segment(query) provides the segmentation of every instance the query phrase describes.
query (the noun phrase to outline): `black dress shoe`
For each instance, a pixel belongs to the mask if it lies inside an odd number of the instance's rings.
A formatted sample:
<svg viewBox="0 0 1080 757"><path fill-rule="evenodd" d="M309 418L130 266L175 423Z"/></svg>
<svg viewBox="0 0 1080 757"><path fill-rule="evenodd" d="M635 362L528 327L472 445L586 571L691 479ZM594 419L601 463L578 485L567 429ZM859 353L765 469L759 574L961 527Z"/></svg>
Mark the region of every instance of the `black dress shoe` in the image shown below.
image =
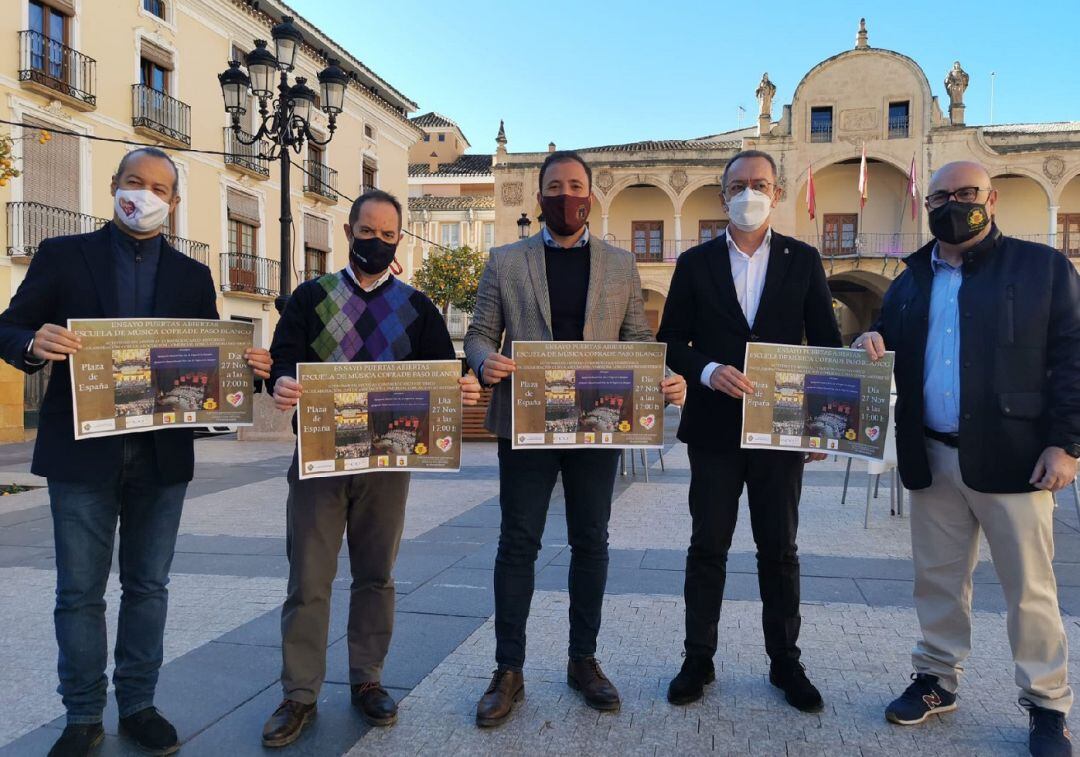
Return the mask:
<svg viewBox="0 0 1080 757"><path fill-rule="evenodd" d="M715 680L715 668L712 660L707 658L695 656L687 656L680 671L670 683L668 689L667 698L670 703L677 705L685 705L701 699L704 693L704 686L711 683Z"/></svg>
<svg viewBox="0 0 1080 757"><path fill-rule="evenodd" d="M1069 757L1073 754L1070 733L1066 724L1065 713L1036 706L1030 699L1021 696L1019 703L1029 711L1029 753L1034 757Z"/></svg>
<svg viewBox="0 0 1080 757"><path fill-rule="evenodd" d="M617 690L603 672L595 656L579 659L572 659L568 660L567 682L570 687L581 692L587 705L595 709L603 711L615 711L620 708L621 700Z"/></svg>
<svg viewBox="0 0 1080 757"><path fill-rule="evenodd" d="M364 720L370 725L379 727L393 725L397 719L397 704L385 689L377 681L352 685L351 690L352 702L360 712Z"/></svg>
<svg viewBox="0 0 1080 757"><path fill-rule="evenodd" d="M824 707L822 698L818 690L806 677L804 665L797 661L786 661L779 663L774 662L771 666L769 679L772 684L784 691L786 701L794 707L804 712L812 713L822 711Z"/></svg>
<svg viewBox="0 0 1080 757"><path fill-rule="evenodd" d="M524 684L523 673L499 666L493 673L492 679L487 689L478 702L476 712L476 725L482 728L492 727L502 724L511 714L515 703L521 702L524 698Z"/></svg>
<svg viewBox="0 0 1080 757"><path fill-rule="evenodd" d="M59 738L48 753L48 757L85 757L104 741L104 731L100 722L93 724L75 724L67 725Z"/></svg>
<svg viewBox="0 0 1080 757"><path fill-rule="evenodd" d="M306 724L316 716L317 708L315 704L304 704L293 700L285 699L278 707L264 725L262 736L262 745L273 748L286 746L297 740Z"/></svg>
<svg viewBox="0 0 1080 757"><path fill-rule="evenodd" d="M179 750L180 746L176 730L154 707L149 707L119 720L119 732L133 740L142 751L154 755L169 755Z"/></svg>

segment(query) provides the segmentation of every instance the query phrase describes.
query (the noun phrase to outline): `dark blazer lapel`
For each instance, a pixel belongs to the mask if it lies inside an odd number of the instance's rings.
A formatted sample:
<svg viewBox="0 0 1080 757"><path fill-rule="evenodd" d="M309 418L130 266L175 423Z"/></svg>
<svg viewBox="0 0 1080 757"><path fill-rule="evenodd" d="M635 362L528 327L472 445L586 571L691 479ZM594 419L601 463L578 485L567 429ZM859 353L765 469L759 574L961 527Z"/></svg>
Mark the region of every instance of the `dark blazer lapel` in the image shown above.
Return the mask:
<svg viewBox="0 0 1080 757"><path fill-rule="evenodd" d="M547 331L547 339L551 338L552 330L550 300L547 277L544 246L541 232L529 238L526 242L525 255L534 294L541 311Z"/></svg>
<svg viewBox="0 0 1080 757"><path fill-rule="evenodd" d="M721 234L715 241L705 257L713 277L721 301L730 312L736 323L742 325L749 333L750 327L739 303L735 287L727 245L727 239L726 234Z"/></svg>
<svg viewBox="0 0 1080 757"><path fill-rule="evenodd" d="M156 274L153 313L155 317L173 317L177 315L176 311L174 294L182 284L183 272L180 265L180 258L182 254L170 245L163 237L161 243L157 273Z"/></svg>
<svg viewBox="0 0 1080 757"><path fill-rule="evenodd" d="M590 236L589 247L590 267L583 337L587 341L594 339L597 309L605 293L606 259L608 253L607 244Z"/></svg>
<svg viewBox="0 0 1080 757"><path fill-rule="evenodd" d="M102 317L115 317L118 310L118 300L115 267L112 255L111 231L108 224L101 229L85 237L81 244L82 252L101 305Z"/></svg>
<svg viewBox="0 0 1080 757"><path fill-rule="evenodd" d="M771 239L769 257L764 284L755 319L759 322L763 314L767 316L771 305L779 295L791 258L787 238L773 231Z"/></svg>

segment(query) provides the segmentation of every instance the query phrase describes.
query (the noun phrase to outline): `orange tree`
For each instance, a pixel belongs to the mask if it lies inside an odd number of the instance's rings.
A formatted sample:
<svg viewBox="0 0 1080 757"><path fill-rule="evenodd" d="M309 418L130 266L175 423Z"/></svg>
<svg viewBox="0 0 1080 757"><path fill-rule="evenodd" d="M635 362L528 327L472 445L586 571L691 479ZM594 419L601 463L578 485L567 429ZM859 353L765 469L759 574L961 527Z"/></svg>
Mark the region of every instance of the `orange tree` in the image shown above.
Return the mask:
<svg viewBox="0 0 1080 757"><path fill-rule="evenodd" d="M445 319L451 306L467 314L471 314L475 308L478 285L486 261L485 254L466 246L453 249L436 248L413 274L412 285L426 294L441 310Z"/></svg>

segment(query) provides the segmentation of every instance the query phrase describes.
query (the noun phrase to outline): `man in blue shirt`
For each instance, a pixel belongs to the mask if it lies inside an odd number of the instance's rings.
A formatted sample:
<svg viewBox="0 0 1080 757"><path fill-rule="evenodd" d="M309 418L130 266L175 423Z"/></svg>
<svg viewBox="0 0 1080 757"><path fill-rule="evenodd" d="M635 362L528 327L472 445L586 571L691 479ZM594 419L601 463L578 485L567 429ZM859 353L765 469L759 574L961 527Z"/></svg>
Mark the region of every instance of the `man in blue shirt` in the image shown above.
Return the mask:
<svg viewBox="0 0 1080 757"><path fill-rule="evenodd" d="M1053 494L1075 480L1080 449L1080 276L1067 258L1050 247L1003 236L993 221L997 200L988 172L978 163L960 162L945 165L932 176L925 202L935 240L906 259L907 269L889 288L878 323L854 342L876 360L888 349L895 351L897 448L900 476L912 492L911 525L915 603L922 634L913 651L913 684L886 708L886 719L901 726L922 723L929 715L956 710L960 668L970 652L972 574L978 559L980 530L985 534L1007 604L1007 627L1021 703L1030 713L1029 747L1032 755L1072 755L1065 719L1073 700L1067 677L1067 643L1058 605L1053 563Z"/></svg>

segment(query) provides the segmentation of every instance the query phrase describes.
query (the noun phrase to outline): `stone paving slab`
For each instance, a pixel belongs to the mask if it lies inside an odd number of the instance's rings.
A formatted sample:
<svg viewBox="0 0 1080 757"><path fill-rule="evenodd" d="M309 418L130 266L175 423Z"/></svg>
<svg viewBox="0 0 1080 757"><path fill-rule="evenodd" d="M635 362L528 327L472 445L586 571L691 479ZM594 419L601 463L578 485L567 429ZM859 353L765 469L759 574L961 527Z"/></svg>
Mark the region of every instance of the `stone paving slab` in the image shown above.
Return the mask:
<svg viewBox="0 0 1080 757"><path fill-rule="evenodd" d="M1026 715L1017 705L1003 616L995 613L975 614L974 649L961 690L959 712L908 729L884 721L883 706L907 686L910 669L909 649L918 625L912 610L829 603L803 605L803 659L827 702L825 713L810 716L788 707L779 691L767 683L767 663L761 639L759 602L727 602L721 622L717 683L709 687L703 701L681 708L669 705L664 698L668 681L681 663L678 640L682 611L682 599L644 595L607 596L598 657L624 697L618 714L591 711L565 683L567 595L561 592L537 592L530 619L525 701L503 727L483 731L474 726L475 704L491 675L494 643L493 621L486 621L402 701L398 727L368 732L348 755L411 754L587 753L664 754L673 749L737 754L1026 754ZM1080 641L1080 627L1069 617L1068 630L1073 647Z"/></svg>

